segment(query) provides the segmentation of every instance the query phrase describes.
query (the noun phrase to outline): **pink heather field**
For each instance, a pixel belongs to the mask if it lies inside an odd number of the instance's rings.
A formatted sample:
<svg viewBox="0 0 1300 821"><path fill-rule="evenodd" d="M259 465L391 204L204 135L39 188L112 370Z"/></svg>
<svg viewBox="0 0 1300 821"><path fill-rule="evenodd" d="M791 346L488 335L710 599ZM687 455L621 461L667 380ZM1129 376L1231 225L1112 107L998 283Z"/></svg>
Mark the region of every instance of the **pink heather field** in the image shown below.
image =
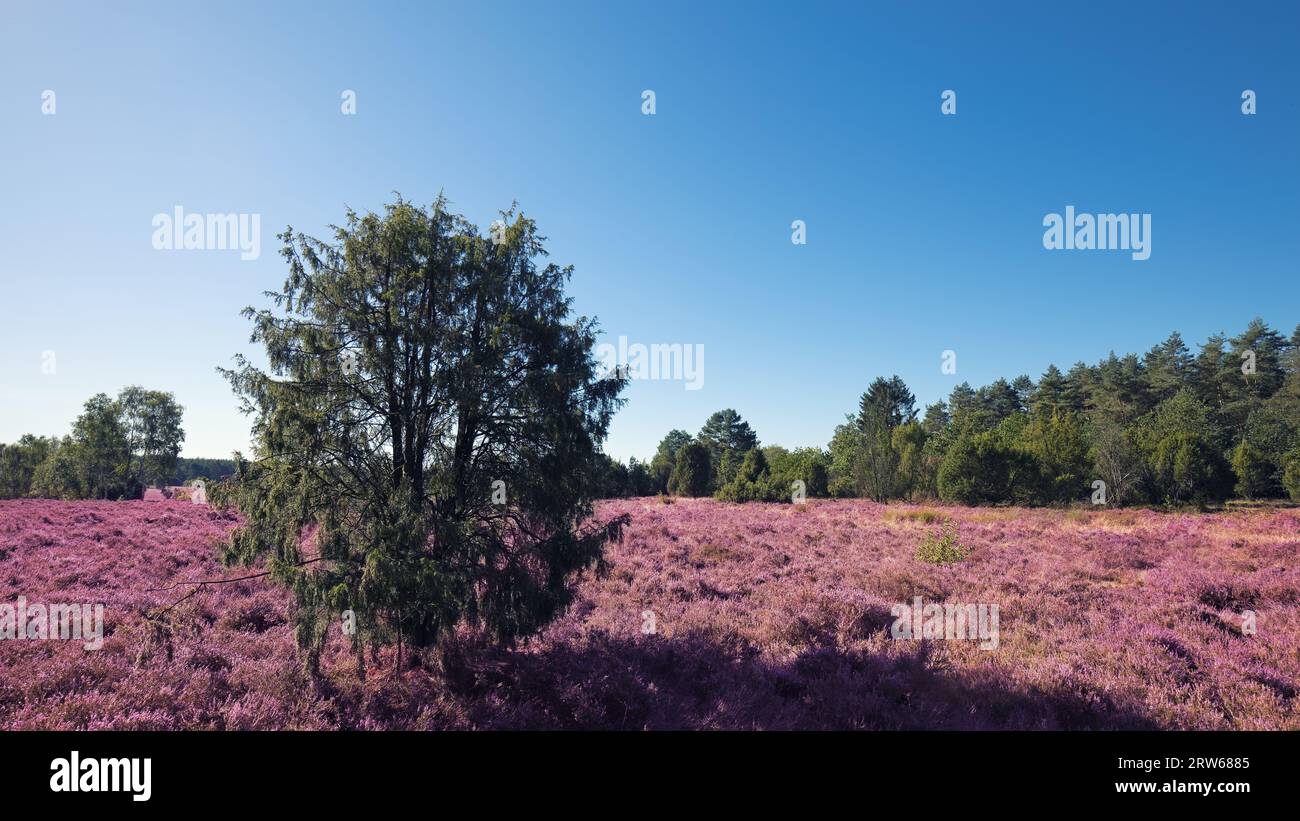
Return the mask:
<svg viewBox="0 0 1300 821"><path fill-rule="evenodd" d="M933 729L1300 729L1295 700L1300 683L1300 510L1205 513L886 506L860 501L730 505L710 500L635 499L600 503L597 517L632 516L624 541L609 548L609 572L581 578L574 607L541 635L510 650L462 644L424 666L394 672L395 651L387 650L362 683L339 630L323 660L324 681L312 688L295 653L289 595L261 578L208 588L171 610L157 628L143 616L173 603L191 588L147 592L180 582L247 575L216 561L218 543L238 522L236 515L182 502L0 502L0 602L105 604L104 647L87 652L78 641L0 640L0 729L610 728ZM978 641L892 638L893 605L926 602L996 603L999 609L999 646L985 650ZM928 510L952 519L969 557L950 565L925 564L914 557L920 540L940 527ZM1255 612L1255 632L1242 631L1245 610Z"/></svg>

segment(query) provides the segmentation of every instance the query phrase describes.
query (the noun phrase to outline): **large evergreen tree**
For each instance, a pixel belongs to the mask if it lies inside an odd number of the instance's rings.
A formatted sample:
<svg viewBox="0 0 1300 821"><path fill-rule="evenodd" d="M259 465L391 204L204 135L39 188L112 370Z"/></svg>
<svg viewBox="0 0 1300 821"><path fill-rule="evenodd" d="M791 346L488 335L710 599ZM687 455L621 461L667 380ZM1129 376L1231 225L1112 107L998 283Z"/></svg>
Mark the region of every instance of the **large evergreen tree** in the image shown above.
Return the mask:
<svg viewBox="0 0 1300 821"><path fill-rule="evenodd" d="M857 423L861 436L855 460L854 471L860 492L879 502L885 501L898 491L898 471L900 456L894 440L894 431L902 425L913 423L916 417L914 396L900 377L895 375L887 380L879 376L871 383L860 399Z"/></svg>
<svg viewBox="0 0 1300 821"><path fill-rule="evenodd" d="M503 231L489 239L449 209L441 197L427 210L399 198L380 215L351 212L329 242L287 230L282 236L289 274L281 290L269 293L276 310L245 311L271 366L266 372L240 357L227 375L253 421L257 447L251 460L239 460L235 497L246 523L234 534L225 554L228 561L267 560L272 577L292 589L298 604L297 637L313 670L330 620L346 610L355 616L354 649L364 676L364 646L396 642L400 660L403 646L428 647L464 623L504 642L536 631L568 606L573 573L599 562L605 542L618 536L624 520L591 524L597 455L625 380L601 377L593 354L594 321L572 318L564 287L572 269L545 263L543 241L533 222L512 209L502 214Z"/></svg>
<svg viewBox="0 0 1300 821"><path fill-rule="evenodd" d="M882 377L877 377L860 398L858 417L859 425L864 431L877 422L882 423L890 430L902 424L912 421L916 418L915 397L901 378L895 375L887 380Z"/></svg>
<svg viewBox="0 0 1300 821"><path fill-rule="evenodd" d="M758 446L758 438L748 423L733 409L728 408L712 413L695 439L709 450L711 469L714 480L714 489L730 482L747 452Z"/></svg>
<svg viewBox="0 0 1300 821"><path fill-rule="evenodd" d="M1143 362L1148 391L1156 404L1171 397L1188 383L1192 365L1192 355L1179 333L1174 331L1163 342L1155 346L1145 355Z"/></svg>

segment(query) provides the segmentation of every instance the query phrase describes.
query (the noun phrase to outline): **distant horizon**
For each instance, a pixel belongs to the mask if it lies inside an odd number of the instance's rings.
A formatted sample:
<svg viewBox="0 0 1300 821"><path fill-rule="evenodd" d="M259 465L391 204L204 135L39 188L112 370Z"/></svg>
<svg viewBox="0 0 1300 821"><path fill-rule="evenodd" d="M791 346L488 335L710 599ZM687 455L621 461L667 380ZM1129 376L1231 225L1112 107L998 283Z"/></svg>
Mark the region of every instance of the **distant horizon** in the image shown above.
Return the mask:
<svg viewBox="0 0 1300 821"><path fill-rule="evenodd" d="M770 441L763 438L759 431L760 446L778 446L790 449L805 447L818 447L824 450L833 433L833 429L827 432L825 438L821 444L801 444L793 445L778 441ZM198 459L231 460L233 453L220 456L201 455L182 452L179 458L184 459ZM947 402L949 394L945 394L929 401L923 401L918 397L916 403L919 414L923 415L926 407L941 401ZM620 456L613 454L609 454L614 458L626 463L629 458L635 458L641 461L647 461L655 455L653 447L649 453L641 454L634 453L629 456ZM1055 366L1064 373L1080 362L1091 367L1098 363L1082 360L1076 360L1068 363L1049 363L1048 367ZM665 434L674 429L686 430L690 434L694 435L704 423L705 419L701 419L698 425L692 426L684 426L678 425L665 428L663 432ZM1019 376L1027 376L1037 383L1043 374L1005 374L1001 377L1009 382ZM1289 339L1293 333L1300 333L1300 321L1295 328L1289 330L1285 327L1272 327L1277 331ZM1141 358L1150 348L1140 351L1112 351L1117 357L1123 358L1128 355L1135 355ZM1199 350L1201 343L1205 340L1197 341L1189 340L1180 333L1184 341L1193 353ZM855 413L855 405L845 409L840 421L843 422L843 417ZM882 373L878 376L887 377L897 375L907 383L906 375L898 374ZM971 388L977 389L991 383L976 384L970 383ZM1220 332L1229 337L1236 335L1231 330ZM1158 344L1168 338L1169 334L1166 335L1152 345ZM243 454L248 455L249 448L243 448ZM742 410L736 409L742 416L746 415ZM1108 357L1111 352L1107 352L1101 359ZM961 385L965 380L955 383Z"/></svg>

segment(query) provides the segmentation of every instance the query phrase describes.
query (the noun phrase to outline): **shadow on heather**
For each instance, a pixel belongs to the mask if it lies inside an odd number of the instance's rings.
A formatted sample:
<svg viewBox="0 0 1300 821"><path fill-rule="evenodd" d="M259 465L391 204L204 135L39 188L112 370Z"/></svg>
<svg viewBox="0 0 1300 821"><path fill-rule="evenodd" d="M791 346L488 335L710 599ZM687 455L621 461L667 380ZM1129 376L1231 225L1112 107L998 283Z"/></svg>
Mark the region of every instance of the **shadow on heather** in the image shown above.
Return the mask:
<svg viewBox="0 0 1300 821"><path fill-rule="evenodd" d="M1099 693L1023 691L1008 687L991 672L987 681L962 681L927 664L924 644L914 653L893 658L844 651L829 645L813 646L786 665L765 664L754 648L743 645L723 647L701 636L623 639L596 634L577 647L566 644L539 652L505 651L450 659L443 669L452 694L463 706L474 727L526 729L771 729L778 730L891 729L905 730L1082 729L1159 729L1154 722Z"/></svg>

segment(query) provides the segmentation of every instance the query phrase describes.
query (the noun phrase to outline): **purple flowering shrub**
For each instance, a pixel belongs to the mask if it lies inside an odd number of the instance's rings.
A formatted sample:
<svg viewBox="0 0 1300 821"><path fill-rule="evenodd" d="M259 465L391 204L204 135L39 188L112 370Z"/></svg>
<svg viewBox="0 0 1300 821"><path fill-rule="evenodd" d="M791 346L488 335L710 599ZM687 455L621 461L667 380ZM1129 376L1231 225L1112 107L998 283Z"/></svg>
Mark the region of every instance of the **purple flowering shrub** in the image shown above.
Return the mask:
<svg viewBox="0 0 1300 821"><path fill-rule="evenodd" d="M937 507L969 554L948 565L918 561L916 548L936 529L925 509L855 500L814 500L802 506L647 498L602 502L596 516L632 515L623 543L609 546L607 574L586 573L573 608L539 636L509 649L485 646L467 631L427 665L397 672L393 649L384 650L361 682L340 627L322 658L323 681L312 687L294 650L290 596L261 578L208 587L163 613L194 587L149 591L191 580L233 578L257 571L221 567L215 549L239 518L184 502L0 501L0 602L104 603L104 647L88 652L76 641L0 640L0 729L559 728L1057 728L1300 729L1295 700L1300 674L1300 510L1265 510L1195 515L1138 511ZM892 638L893 608L920 598L927 604L997 604L998 647L985 650L978 641Z"/></svg>

